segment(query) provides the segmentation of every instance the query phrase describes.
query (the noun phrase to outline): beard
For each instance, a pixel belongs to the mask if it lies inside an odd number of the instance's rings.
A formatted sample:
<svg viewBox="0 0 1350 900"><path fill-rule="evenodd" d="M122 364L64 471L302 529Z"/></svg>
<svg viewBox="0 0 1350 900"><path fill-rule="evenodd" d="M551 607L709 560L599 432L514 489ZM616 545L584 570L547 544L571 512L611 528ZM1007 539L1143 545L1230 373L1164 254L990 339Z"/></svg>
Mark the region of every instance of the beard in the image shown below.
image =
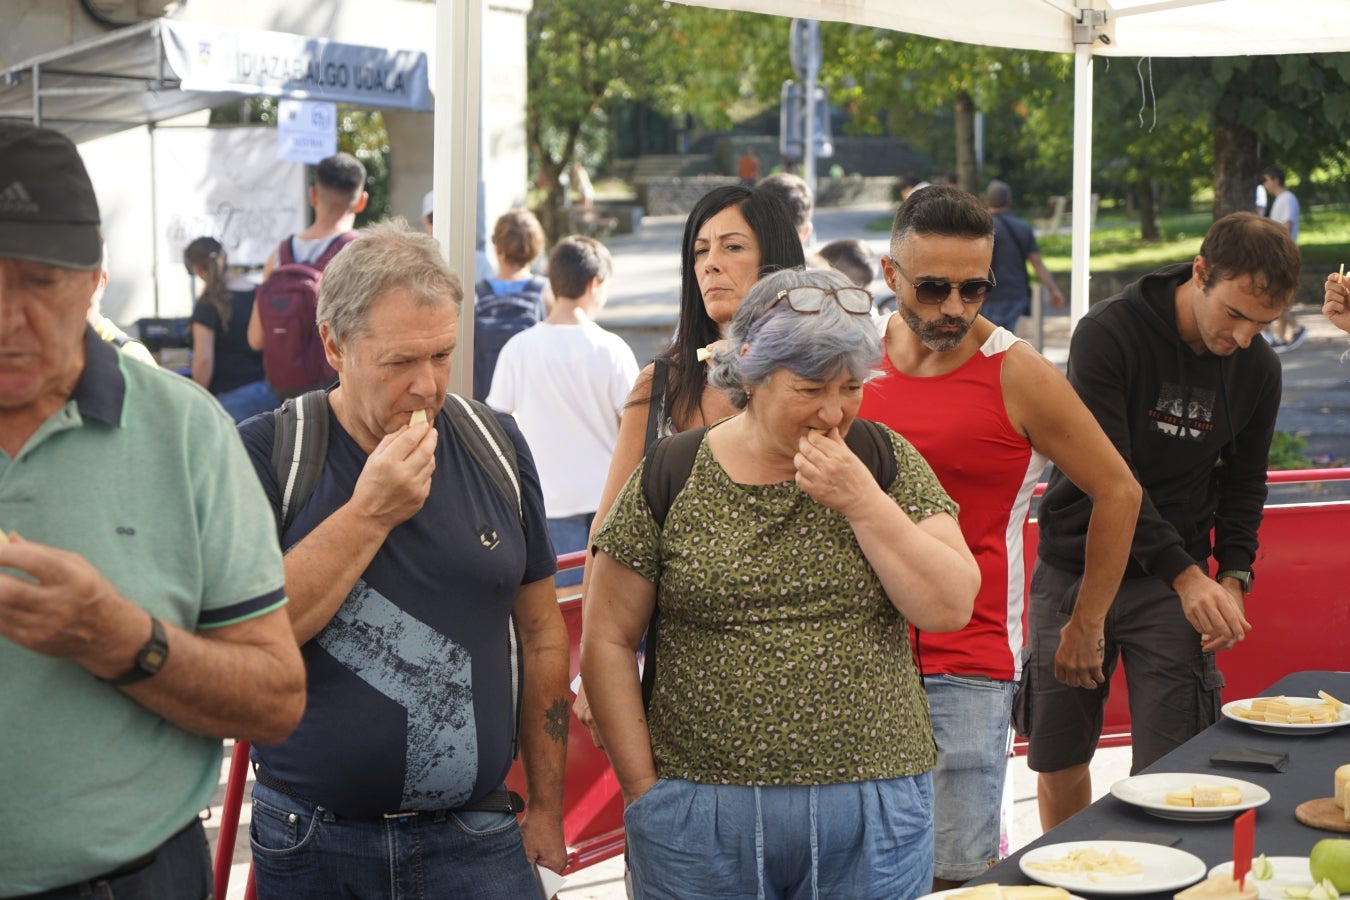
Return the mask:
<svg viewBox="0 0 1350 900"><path fill-rule="evenodd" d="M936 352L951 352L959 346L972 327L972 323L962 317L953 317L943 316L931 321L926 321L901 303L897 309L902 318L912 331L929 350ZM953 328L956 331L940 331L940 329Z"/></svg>

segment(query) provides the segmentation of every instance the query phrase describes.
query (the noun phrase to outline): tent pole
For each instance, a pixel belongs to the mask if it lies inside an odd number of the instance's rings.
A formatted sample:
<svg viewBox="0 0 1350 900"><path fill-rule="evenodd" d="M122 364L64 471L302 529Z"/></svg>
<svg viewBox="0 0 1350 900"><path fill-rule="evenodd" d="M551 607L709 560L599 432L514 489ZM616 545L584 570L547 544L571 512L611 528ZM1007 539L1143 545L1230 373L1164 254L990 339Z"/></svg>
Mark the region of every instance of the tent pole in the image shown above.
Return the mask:
<svg viewBox="0 0 1350 900"><path fill-rule="evenodd" d="M433 229L449 265L462 279L465 297L460 309L456 350L452 358L449 391L472 396L473 326L473 295L478 175L483 0L438 0L435 37L436 61L433 143Z"/></svg>
<svg viewBox="0 0 1350 900"><path fill-rule="evenodd" d="M1072 188L1072 220L1071 327L1075 327L1089 308L1091 202L1093 60L1091 43L1078 43L1075 48L1074 69L1075 73L1073 177Z"/></svg>
<svg viewBox="0 0 1350 900"><path fill-rule="evenodd" d="M160 274L158 253L159 245L159 228L156 180L157 171L155 146L156 126L154 122L148 122L147 127L149 143L150 197L151 232L152 238L150 243L154 317L161 317L160 306Z"/></svg>

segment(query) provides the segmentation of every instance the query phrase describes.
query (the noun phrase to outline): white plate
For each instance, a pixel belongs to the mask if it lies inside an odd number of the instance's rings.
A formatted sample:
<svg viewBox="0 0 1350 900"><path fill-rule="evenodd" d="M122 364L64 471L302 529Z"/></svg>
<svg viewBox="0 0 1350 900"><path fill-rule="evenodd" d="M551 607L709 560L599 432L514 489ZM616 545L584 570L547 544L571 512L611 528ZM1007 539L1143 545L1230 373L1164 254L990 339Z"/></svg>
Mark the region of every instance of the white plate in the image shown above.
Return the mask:
<svg viewBox="0 0 1350 900"><path fill-rule="evenodd" d="M915 899L917 900L940 900L949 896L966 892L982 886L965 886L941 891L928 894ZM1069 893L1069 900L1083 900L1085 899Z"/></svg>
<svg viewBox="0 0 1350 900"><path fill-rule="evenodd" d="M965 886L932 893L916 898L916 900L941 900L952 895L958 894L973 890L977 887L982 887L983 885ZM1069 900L1083 900L1085 899L1069 893Z"/></svg>
<svg viewBox="0 0 1350 900"><path fill-rule="evenodd" d="M1266 857L1273 869L1273 877L1266 880L1255 879L1249 871L1247 881L1256 885L1258 889L1260 900L1288 900L1282 890L1285 887L1298 887L1311 888L1314 883L1310 873L1308 857ZM1233 862L1229 861L1215 866L1209 872L1209 876L1224 875L1231 875Z"/></svg>
<svg viewBox="0 0 1350 900"><path fill-rule="evenodd" d="M1134 776L1118 781L1111 786L1110 793L1122 801L1139 807L1160 818L1184 821L1202 821L1228 818L1241 811L1266 804L1271 798L1268 790L1249 782L1223 776L1192 773L1158 773ZM1183 790L1197 784L1232 786L1240 789L1241 797L1237 804L1218 807L1183 807L1166 803L1165 796L1170 791Z"/></svg>
<svg viewBox="0 0 1350 900"><path fill-rule="evenodd" d="M1258 722L1243 718L1235 713L1235 708L1250 711L1253 698L1231 701L1222 705L1222 712L1228 718L1261 731L1280 734L1321 734L1346 725L1350 725L1350 704L1340 710L1336 722L1301 724L1270 722ZM1304 705L1319 705L1325 702L1318 698L1288 696L1284 698L1293 706Z"/></svg>
<svg viewBox="0 0 1350 900"><path fill-rule="evenodd" d="M1040 846L1025 852L1018 862L1024 874L1036 881L1080 893L1107 895L1130 895L1156 893L1181 888L1197 882L1206 876L1207 867L1200 858L1175 848L1151 843L1124 841L1079 841ZM1091 849L1106 854L1113 851L1138 861L1142 868L1139 874L1117 876L1095 873L1052 872L1029 868L1029 863L1054 863L1073 851Z"/></svg>

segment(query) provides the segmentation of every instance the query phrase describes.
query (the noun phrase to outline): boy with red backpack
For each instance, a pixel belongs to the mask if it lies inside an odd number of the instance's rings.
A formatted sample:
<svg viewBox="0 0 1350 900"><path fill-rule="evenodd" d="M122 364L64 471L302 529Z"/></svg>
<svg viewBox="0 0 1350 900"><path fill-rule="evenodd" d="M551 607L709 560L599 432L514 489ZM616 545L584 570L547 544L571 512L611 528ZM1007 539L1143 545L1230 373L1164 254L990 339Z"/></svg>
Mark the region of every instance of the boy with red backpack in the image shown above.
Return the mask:
<svg viewBox="0 0 1350 900"><path fill-rule="evenodd" d="M266 380L277 397L288 398L331 383L337 377L326 361L315 318L320 276L327 263L356 236L353 230L356 215L364 209L369 199L364 187L367 172L361 162L346 152L322 159L316 168L315 180L309 191L309 201L314 210L314 221L307 229L284 240L268 260L264 270L264 280L257 292L247 334L249 346L262 352Z"/></svg>

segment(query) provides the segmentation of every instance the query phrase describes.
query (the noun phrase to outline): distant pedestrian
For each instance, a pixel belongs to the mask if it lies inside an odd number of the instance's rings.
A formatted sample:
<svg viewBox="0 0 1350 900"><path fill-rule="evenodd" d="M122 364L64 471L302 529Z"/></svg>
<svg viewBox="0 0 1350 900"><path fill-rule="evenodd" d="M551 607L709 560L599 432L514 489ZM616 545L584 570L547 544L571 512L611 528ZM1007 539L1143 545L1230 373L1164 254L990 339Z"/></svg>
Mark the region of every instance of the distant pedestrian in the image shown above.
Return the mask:
<svg viewBox="0 0 1350 900"><path fill-rule="evenodd" d="M317 298L317 275L351 239L356 216L365 209L369 197L365 189L366 171L362 163L349 153L338 153L319 161L308 199L314 211L314 221L304 230L288 237L269 255L248 324L247 337L249 347L262 351L266 375L271 388L278 397L290 397L330 383L335 374L324 357L315 322Z"/></svg>
<svg viewBox="0 0 1350 900"><path fill-rule="evenodd" d="M899 184L899 190L902 201L906 199L914 192L930 185L930 182L922 179L912 173L909 173L901 178Z"/></svg>
<svg viewBox="0 0 1350 900"><path fill-rule="evenodd" d="M1268 215L1270 219L1286 228L1297 245L1298 240L1301 209L1296 195L1285 186L1285 171L1277 166L1271 166L1263 172L1263 184L1270 199ZM1298 348L1307 338L1307 328L1299 324L1291 308L1286 307L1278 322L1272 325L1266 335L1278 354Z"/></svg>
<svg viewBox="0 0 1350 900"><path fill-rule="evenodd" d="M747 146L738 160L738 176L742 185L748 187L753 187L759 178L761 167L760 160L752 147Z"/></svg>
<svg viewBox="0 0 1350 900"><path fill-rule="evenodd" d="M1030 288L1026 267L1030 263L1038 278L1048 291L1051 306L1056 309L1064 308L1065 300L1053 277L1043 263L1035 235L1030 225L1011 213L1012 194L1008 184L994 179L986 190L986 204L994 219L995 229L992 269L995 285L981 309L981 314L996 325L1015 333L1019 318L1030 311Z"/></svg>
<svg viewBox="0 0 1350 900"><path fill-rule="evenodd" d="M814 201L810 187L799 175L784 173L774 173L759 180L754 186L778 198L787 209L793 225L804 247L810 244L814 233L813 216Z"/></svg>
<svg viewBox="0 0 1350 900"><path fill-rule="evenodd" d="M489 393L499 354L509 339L543 320L547 314L550 298L547 281L533 273L531 267L545 248L545 234L537 218L527 210L518 209L502 214L495 223L492 240L498 261L498 271L495 277L479 280L475 286L474 317L474 348L472 393L475 400L484 401Z"/></svg>
<svg viewBox="0 0 1350 900"><path fill-rule="evenodd" d="M550 253L548 268L555 304L544 321L510 338L500 352L486 402L491 407L513 415L533 452L540 479L553 547L559 555L585 549L618 436L619 422L639 369L632 351L623 339L592 321L606 302L612 266L611 254L601 242L587 236L571 236L560 240ZM581 584L582 568L559 572L554 581L559 588Z"/></svg>
<svg viewBox="0 0 1350 900"><path fill-rule="evenodd" d="M832 240L820 248L817 255L826 267L835 269L845 275L853 285L868 289L877 276L876 256L869 245L856 238Z"/></svg>
<svg viewBox="0 0 1350 900"><path fill-rule="evenodd" d="M110 319L102 313L101 301L109 279L106 245L102 250L99 281L91 301L87 318L89 323L103 340L114 345L129 357L153 366L158 366L158 362L145 344L130 337Z"/></svg>
<svg viewBox="0 0 1350 900"><path fill-rule="evenodd" d="M184 261L189 273L202 281L203 288L192 312L192 352L191 378L211 392L237 423L258 413L273 409L280 403L264 378L262 354L248 346L247 323L254 301L255 287L239 275L230 273L226 251L219 241L211 237L202 237L191 242L184 251Z"/></svg>

